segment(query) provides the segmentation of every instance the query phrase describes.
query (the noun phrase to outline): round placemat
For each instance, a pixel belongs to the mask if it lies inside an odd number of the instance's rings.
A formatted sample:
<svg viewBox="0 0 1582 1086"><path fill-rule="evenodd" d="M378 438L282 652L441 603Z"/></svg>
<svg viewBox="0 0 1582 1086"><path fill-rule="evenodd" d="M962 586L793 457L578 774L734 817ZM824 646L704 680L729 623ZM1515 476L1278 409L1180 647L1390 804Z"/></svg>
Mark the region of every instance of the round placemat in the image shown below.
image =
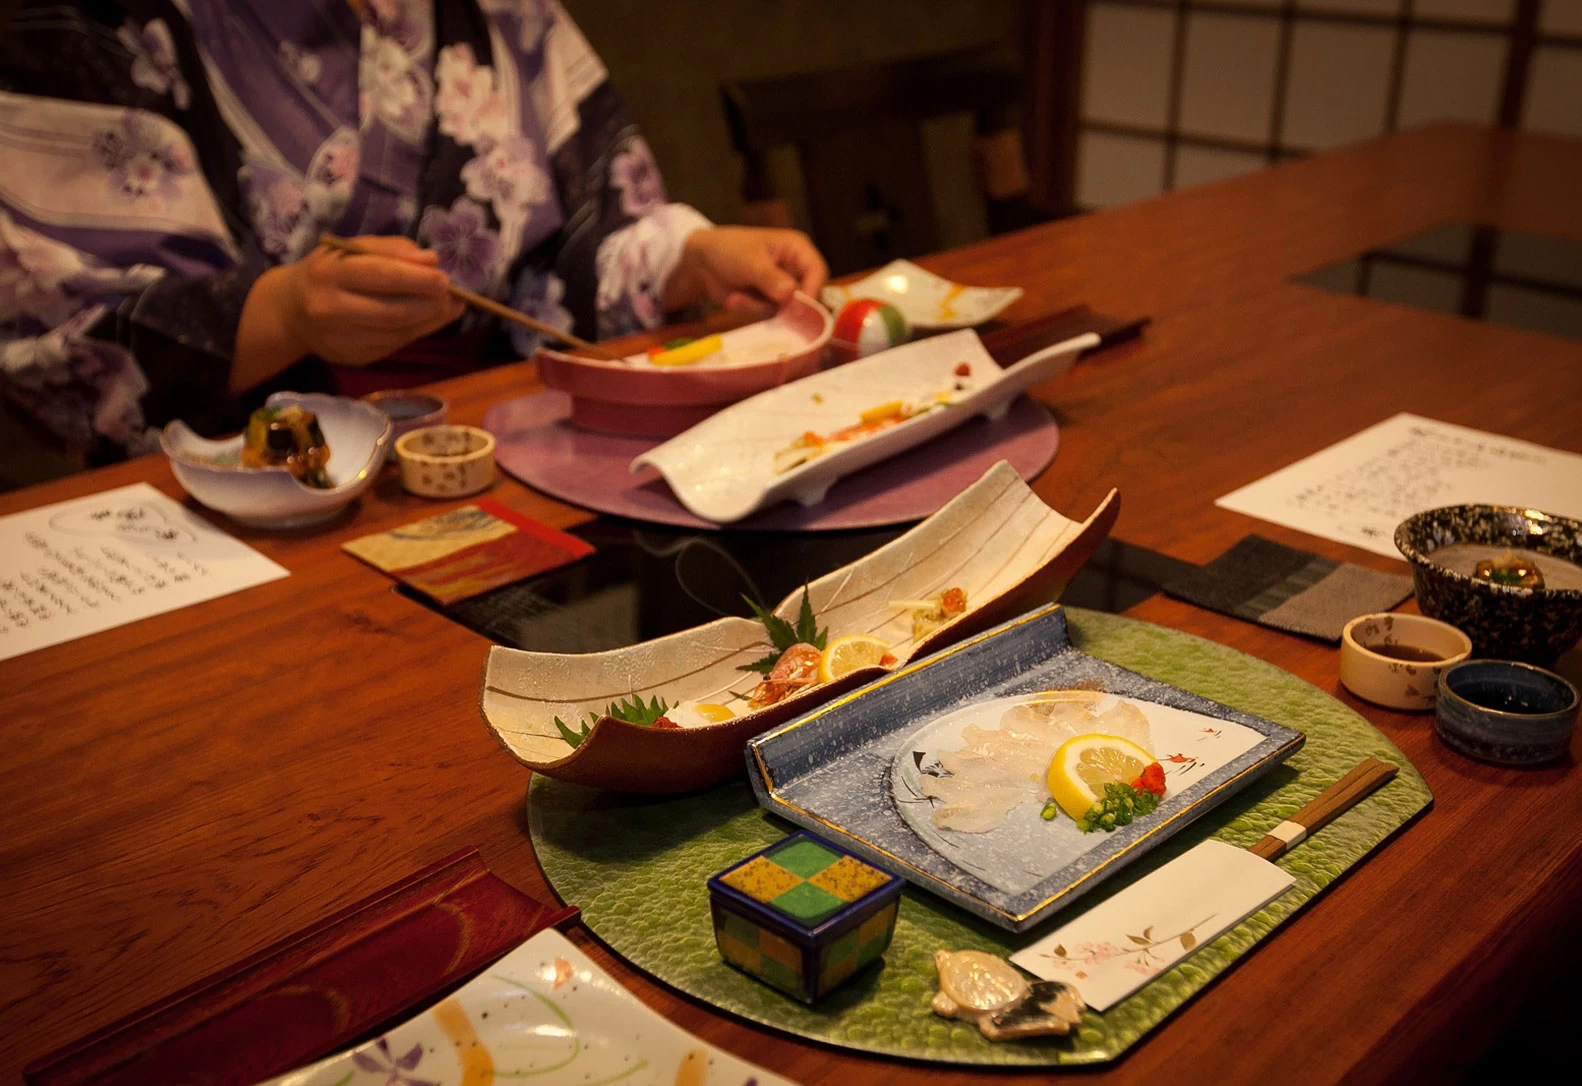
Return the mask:
<svg viewBox="0 0 1582 1086"><path fill-rule="evenodd" d="M1047 408L1025 396L1017 399L1002 420L973 419L933 440L837 481L823 502L808 508L794 502L783 503L741 521L722 527L686 511L655 468L629 473L630 460L661 443L656 439L599 433L571 425L569 395L547 390L490 407L483 425L497 440L497 464L520 481L558 499L603 513L678 527L774 531L826 531L881 527L915 521L929 516L1000 460L1006 460L1029 482L1051 464L1059 447L1059 429Z"/></svg>
<svg viewBox="0 0 1582 1086"><path fill-rule="evenodd" d="M1366 757L1375 756L1401 766L1401 775L1277 862L1297 878L1295 887L1101 1015L1090 1010L1075 1036L995 1044L965 1023L936 1017L928 1007L936 986L933 953L941 948L1011 953L1080 913L1090 902L1079 902L1034 931L1014 936L908 885L883 967L861 974L810 1008L725 965L715 948L705 879L795 829L758 808L745 779L684 797L647 797L603 792L535 775L529 794L529 817L535 853L557 895L580 908L585 926L619 956L670 986L728 1013L813 1041L864 1052L946 1063L1039 1066L1113 1060L1432 801L1426 784L1396 748L1360 716L1324 692L1271 664L1185 633L1105 614L1069 608L1069 627L1077 649L1306 733L1308 742L1288 761L1101 886L1094 899L1119 889L1209 836L1246 848Z"/></svg>

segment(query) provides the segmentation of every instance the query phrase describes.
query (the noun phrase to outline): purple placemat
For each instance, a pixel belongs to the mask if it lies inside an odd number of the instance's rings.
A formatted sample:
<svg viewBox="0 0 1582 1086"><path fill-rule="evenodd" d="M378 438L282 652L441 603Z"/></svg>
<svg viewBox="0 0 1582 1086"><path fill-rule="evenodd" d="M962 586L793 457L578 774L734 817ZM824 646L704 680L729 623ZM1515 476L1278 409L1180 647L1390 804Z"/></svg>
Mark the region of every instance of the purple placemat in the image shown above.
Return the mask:
<svg viewBox="0 0 1582 1086"><path fill-rule="evenodd" d="M558 499L602 513L673 526L745 530L822 531L879 527L919 520L931 514L1001 460L1006 460L1027 480L1032 480L1053 460L1059 445L1059 429L1046 407L1024 396L1017 399L1004 418L993 423L976 418L929 442L838 481L823 502L809 508L787 501L732 525L715 525L688 512L655 469L645 467L633 475L627 468L633 458L660 443L656 439L605 434L577 428L569 423L570 399L566 393L548 390L491 406L483 426L497 438L497 464L520 481Z"/></svg>

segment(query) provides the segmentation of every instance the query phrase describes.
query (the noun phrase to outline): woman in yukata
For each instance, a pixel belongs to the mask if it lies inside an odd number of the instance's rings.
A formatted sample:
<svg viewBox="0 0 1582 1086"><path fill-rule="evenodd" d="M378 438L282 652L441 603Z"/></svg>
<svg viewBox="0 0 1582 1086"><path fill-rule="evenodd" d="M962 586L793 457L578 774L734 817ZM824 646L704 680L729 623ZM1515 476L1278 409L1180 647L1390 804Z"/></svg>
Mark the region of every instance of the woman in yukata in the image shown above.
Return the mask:
<svg viewBox="0 0 1582 1086"><path fill-rule="evenodd" d="M555 0L92 0L76 3L26 3L0 35L0 394L93 463L154 448L159 425L179 416L208 431L239 428L247 405L272 388L325 388L351 394L434 379L535 349L535 336L464 311L445 292L447 282L487 294L559 328L597 339L657 326L668 314L705 302L761 309L822 285L826 265L806 237L793 231L716 227L688 206L668 202L654 159L588 44ZM316 246L321 231L353 235L381 255L348 255Z"/></svg>

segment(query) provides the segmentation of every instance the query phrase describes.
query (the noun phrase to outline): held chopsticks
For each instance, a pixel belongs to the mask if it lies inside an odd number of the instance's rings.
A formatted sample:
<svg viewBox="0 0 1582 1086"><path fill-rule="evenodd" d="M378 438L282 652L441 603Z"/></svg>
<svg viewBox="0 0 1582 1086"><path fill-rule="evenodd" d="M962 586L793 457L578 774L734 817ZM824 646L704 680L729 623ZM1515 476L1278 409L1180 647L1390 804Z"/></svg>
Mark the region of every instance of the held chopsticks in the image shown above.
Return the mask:
<svg viewBox="0 0 1582 1086"><path fill-rule="evenodd" d="M1287 821L1283 822L1248 850L1254 854L1271 862L1340 815L1397 775L1399 769L1396 765L1369 757L1303 807Z"/></svg>
<svg viewBox="0 0 1582 1086"><path fill-rule="evenodd" d="M477 293L451 284L447 289L451 296L475 308L529 328L607 361L622 361L619 357L568 332L563 331ZM319 238L320 244L344 252L360 255L379 255L348 239L323 232Z"/></svg>

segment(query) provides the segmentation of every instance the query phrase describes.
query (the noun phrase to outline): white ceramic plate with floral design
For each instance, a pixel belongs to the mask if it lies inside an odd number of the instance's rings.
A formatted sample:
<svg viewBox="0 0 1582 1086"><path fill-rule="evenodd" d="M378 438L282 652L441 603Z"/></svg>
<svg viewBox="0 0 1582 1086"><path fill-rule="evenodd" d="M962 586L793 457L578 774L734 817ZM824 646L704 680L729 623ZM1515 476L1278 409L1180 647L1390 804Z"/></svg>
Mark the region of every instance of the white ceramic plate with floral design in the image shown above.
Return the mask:
<svg viewBox="0 0 1582 1086"><path fill-rule="evenodd" d="M854 283L825 286L820 299L835 312L851 300L871 298L893 305L914 329L947 329L972 327L995 317L1021 297L1024 291L1018 287L972 287L947 280L905 260L896 260Z"/></svg>
<svg viewBox="0 0 1582 1086"><path fill-rule="evenodd" d="M646 465L656 468L688 511L719 524L737 521L786 498L817 505L839 478L904 451L976 417L1001 418L1017 395L1064 372L1083 351L1100 344L1097 333L1086 333L1041 350L1003 370L988 354L975 332L965 330L913 342L758 394L724 409L631 461L632 471ZM901 413L880 420L883 427L844 438L889 407ZM811 437L817 440L817 450L805 447Z"/></svg>
<svg viewBox="0 0 1582 1086"><path fill-rule="evenodd" d="M270 1081L271 1086L475 1086L497 1081L645 1086L790 1086L791 1082L715 1048L675 1026L636 999L555 930L546 930L534 936L451 996L398 1027L361 1046Z"/></svg>

